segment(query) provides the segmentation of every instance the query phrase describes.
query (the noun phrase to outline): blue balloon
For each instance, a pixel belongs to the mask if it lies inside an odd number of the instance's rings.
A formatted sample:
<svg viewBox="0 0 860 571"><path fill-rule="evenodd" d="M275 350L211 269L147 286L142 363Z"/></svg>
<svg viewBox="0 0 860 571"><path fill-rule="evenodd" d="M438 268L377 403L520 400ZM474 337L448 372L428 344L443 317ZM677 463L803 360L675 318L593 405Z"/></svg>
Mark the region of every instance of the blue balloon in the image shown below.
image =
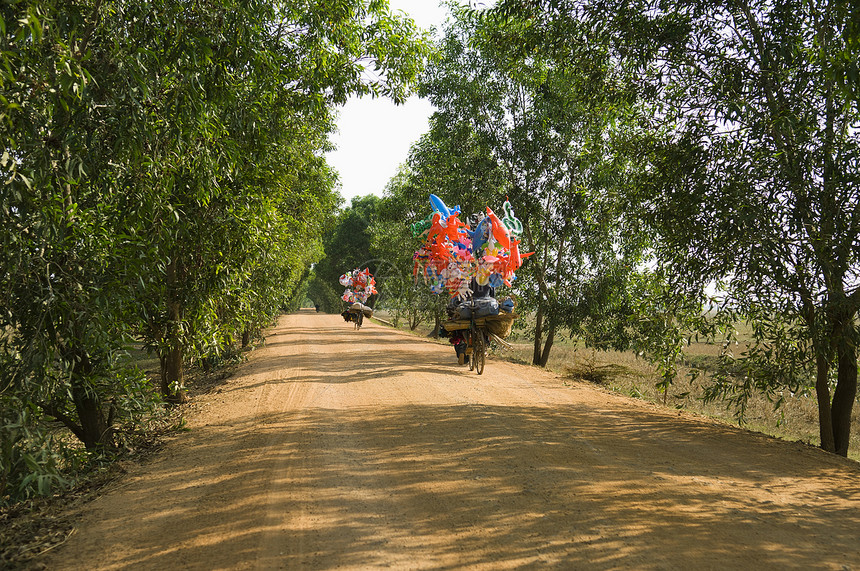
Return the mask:
<svg viewBox="0 0 860 571"><path fill-rule="evenodd" d="M451 209L448 208L445 204L439 197L434 194L430 194L430 199L431 205L435 211L441 214L443 219L446 219L453 214L460 212L460 206L458 205Z"/></svg>
<svg viewBox="0 0 860 571"><path fill-rule="evenodd" d="M485 217L477 224L474 230L469 232L472 239L472 253L474 254L480 250L487 241L487 236L488 234L487 229L490 222L489 217Z"/></svg>

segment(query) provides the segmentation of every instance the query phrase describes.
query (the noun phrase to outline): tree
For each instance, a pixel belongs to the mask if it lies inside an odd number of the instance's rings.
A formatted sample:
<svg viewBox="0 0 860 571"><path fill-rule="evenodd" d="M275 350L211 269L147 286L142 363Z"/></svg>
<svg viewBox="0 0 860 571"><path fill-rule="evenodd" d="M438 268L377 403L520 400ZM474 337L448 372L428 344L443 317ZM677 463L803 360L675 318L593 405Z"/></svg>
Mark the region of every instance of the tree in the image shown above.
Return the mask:
<svg viewBox="0 0 860 571"><path fill-rule="evenodd" d="M190 354L202 355L259 325L294 295L309 266L318 256L322 222L334 211L333 173L321 158L332 123L332 109L352 95L387 96L402 102L423 62L425 42L411 21L391 14L386 2L219 0L215 2L96 0L24 0L0 6L0 119L3 123L0 162L4 182L0 205L0 284L3 294L0 347L3 389L3 431L17 423L32 428L45 417L60 420L92 451L112 448L119 418L130 418L134 406L124 406L149 391L145 378L121 367L122 346L134 336L141 338L163 359L161 390L167 398L181 398L183 363Z"/></svg>
<svg viewBox="0 0 860 571"><path fill-rule="evenodd" d="M686 167L674 167L670 181L661 177L647 195L661 197L653 214L666 239L665 259L688 280L717 279L723 281L734 306L754 323L755 340L744 360L744 376L721 375L717 391L744 402L754 387L766 392L802 386L806 374L812 373L818 402L821 447L847 456L852 411L857 389L857 312L860 307L859 269L860 221L855 214L860 192L854 172L860 149L853 127L859 119L855 102L838 89L837 80L843 72L835 55L847 48L837 36L848 15L837 3L792 2L771 7L746 4L719 6L716 18L701 18L689 8L679 10L697 38L682 36L672 44L679 47L677 57L658 66L669 79L672 97L666 118L677 124L675 137L658 147L659 161L688 158ZM689 194L680 197L678 188L685 188Z"/></svg>
<svg viewBox="0 0 860 571"><path fill-rule="evenodd" d="M123 138L120 133L138 134L140 108L132 95L138 85L130 76L118 77L110 73L129 60L115 41L115 27L99 19L99 3L84 2L63 3L34 1L3 5L0 16L5 24L0 79L4 91L0 111L4 125L0 166L4 172L2 223L3 264L0 275L4 295L2 325L5 332L2 349L8 365L3 370L4 384L25 403L63 422L90 450L112 445L118 398L126 383L114 381L129 376L116 370L117 353L124 341L133 298L126 277L142 270L137 255L124 260L129 240L128 210L137 210L126 191L129 180L122 164L141 149L134 135Z"/></svg>
<svg viewBox="0 0 860 571"><path fill-rule="evenodd" d="M517 289L536 316L534 364L546 365L557 332L564 327L573 335L596 341L598 336L588 334L585 327L600 314L624 311L625 280L638 261L643 243L633 221L617 208L613 191L623 176L607 166L613 159L605 153L608 124L624 119L629 96L619 78L612 75L607 53L586 45L565 62L522 47L523 43L540 36L528 17L497 17L459 8L440 45L440 55L430 65L420 88L439 110L436 121L450 141L475 141L475 146L486 150L478 156L495 164L482 172L502 173L504 182L492 189L483 189L485 200L494 194L509 197L525 227L525 246L536 252L521 271ZM599 343L612 343L604 336Z"/></svg>
<svg viewBox="0 0 860 571"><path fill-rule="evenodd" d="M383 307L394 311L394 322L397 327L401 316L405 315L410 329L414 330L421 323L427 299L426 288L414 280L412 275L413 261L416 239L410 225L407 221L416 218L418 214L416 202L421 193L413 184L414 180L407 166L402 164L396 174L386 185L383 198L377 210L377 215L371 227L371 254L382 263L376 264L383 270L377 274L377 288L379 292L377 307Z"/></svg>
<svg viewBox="0 0 860 571"><path fill-rule="evenodd" d="M858 156L856 81L856 9L844 2L795 0L777 3L672 1L660 5L632 2L544 2L527 10L558 32L546 41L559 41L585 22L619 62L625 62L638 70L638 87L651 112L634 144L639 159L650 164L628 186L634 204L658 234L656 257L679 288L700 292L710 283L717 283L726 293L725 307L753 323L754 341L737 364L744 373L718 375L710 394L727 396L741 405L757 389L767 393L804 386L812 376L818 401L821 447L841 455L847 455L851 413L856 396L860 255L860 224L856 206L860 197L855 173ZM522 2L502 2L500 10L522 11Z"/></svg>
<svg viewBox="0 0 860 571"><path fill-rule="evenodd" d="M165 245L164 282L153 289L156 306L147 312L147 344L157 350L162 361L162 391L170 398L181 398L183 353L196 345L215 346L224 339L212 319L204 318L212 309L226 305L218 298L229 288L228 271L236 271L228 253L236 250L229 243L242 238L255 223L254 218L240 218L234 204L249 190L241 185L247 174L260 180L259 164L277 165L266 156L279 150L306 165L314 164L303 155L323 151L319 135L331 129L331 106L344 102L349 94L387 95L402 102L407 90L406 82L421 65L422 44L410 21L392 17L384 3L314 2L309 8L288 2L273 5L257 4L226 14L200 6L202 22L196 26L189 42L189 57L157 62L156 69L167 69L160 107L172 106L172 115L183 120L156 134L158 147L170 151L174 130L187 131L180 140L188 142L180 152L171 152L165 158L169 163L152 182L167 212L161 212L159 241ZM218 37L227 18L232 28L242 29L240 50L212 52L208 38ZM296 133L318 144L313 148L302 147L300 153L288 150L297 145ZM255 181L250 187L270 195L273 184ZM364 75L364 65L374 61L377 73L371 78ZM260 158L249 165L240 165L242 156ZM291 167L284 165L275 170L273 181L283 180L277 172ZM200 96L198 104L188 107L184 101ZM201 81L188 83L183 78L199 76Z"/></svg>
<svg viewBox="0 0 860 571"><path fill-rule="evenodd" d="M371 251L371 227L375 218L380 199L372 194L364 197L353 197L351 205L340 212L323 240L324 256L314 267L314 279L310 289L310 297L323 311L340 313L342 304L340 300L343 289L338 280L341 275L351 270L368 268L374 276L377 272L377 266Z"/></svg>

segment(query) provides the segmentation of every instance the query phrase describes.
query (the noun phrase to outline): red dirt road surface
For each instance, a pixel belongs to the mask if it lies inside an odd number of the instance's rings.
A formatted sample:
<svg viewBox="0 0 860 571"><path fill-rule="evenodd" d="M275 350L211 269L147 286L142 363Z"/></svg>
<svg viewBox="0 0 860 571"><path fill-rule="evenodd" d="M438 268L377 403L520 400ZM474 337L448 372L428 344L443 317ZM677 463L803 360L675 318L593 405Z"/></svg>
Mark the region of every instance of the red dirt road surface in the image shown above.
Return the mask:
<svg viewBox="0 0 860 571"><path fill-rule="evenodd" d="M379 569L860 569L860 470L858 464L802 445L780 441L561 379L542 370L489 359L482 377L457 364L454 349L369 322L358 332L339 317L305 311L282 318L236 375L210 393L197 397L188 414L190 431L172 438L161 453L130 471L82 509L72 538L37 561L50 570Z"/></svg>

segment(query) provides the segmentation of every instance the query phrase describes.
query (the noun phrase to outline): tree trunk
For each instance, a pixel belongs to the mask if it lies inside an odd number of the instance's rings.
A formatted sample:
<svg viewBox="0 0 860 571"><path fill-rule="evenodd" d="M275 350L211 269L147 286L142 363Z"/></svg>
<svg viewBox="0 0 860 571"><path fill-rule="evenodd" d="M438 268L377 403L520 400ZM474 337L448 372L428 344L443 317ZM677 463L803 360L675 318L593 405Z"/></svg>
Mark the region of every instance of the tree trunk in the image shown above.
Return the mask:
<svg viewBox="0 0 860 571"><path fill-rule="evenodd" d="M71 395L74 403L78 418L80 432L75 432L89 451L104 446L109 446L113 445L112 431L106 420L98 395L89 384L88 379L92 373L93 367L88 355L82 351L75 351L75 364L73 368L71 382Z"/></svg>
<svg viewBox="0 0 860 571"><path fill-rule="evenodd" d="M832 420L834 444L834 452L841 456L847 456L850 436L851 415L857 392L857 360L856 341L854 333L853 324L849 322L843 329L842 335L838 345L838 379L832 402Z"/></svg>
<svg viewBox="0 0 860 571"><path fill-rule="evenodd" d="M250 341L251 335L249 330L244 330L242 334L241 343L241 348L244 349L248 347L250 343Z"/></svg>
<svg viewBox="0 0 860 571"><path fill-rule="evenodd" d="M441 318L441 314L437 309L434 313L434 328L430 335L430 336L434 338L438 338L440 332L442 320Z"/></svg>
<svg viewBox="0 0 860 571"><path fill-rule="evenodd" d="M540 361L542 356L541 345L542 347L543 323L543 304L539 304L536 314L536 321L534 333L534 339L533 362L534 365L541 365Z"/></svg>
<svg viewBox="0 0 860 571"><path fill-rule="evenodd" d="M834 74L826 74L822 88L825 95L824 133L822 152L823 163L820 224L819 235L812 240L813 247L818 251L822 265L830 275L828 287L829 298L836 310L830 316L833 320L833 337L836 348L837 370L837 382L830 408L831 429L829 436L833 440L826 442L830 449L825 447L824 428L820 429L822 433L822 448L847 457L850 436L851 414L857 391L857 362L855 318L856 309L845 296L844 288L845 270L838 270L841 256L831 258L833 250L828 242L836 236L839 207L835 190L841 176L834 160L834 151L836 147L836 119L839 112L834 97ZM832 42L831 7L828 3L819 29L821 35L820 44L825 53L830 52Z"/></svg>
<svg viewBox="0 0 860 571"><path fill-rule="evenodd" d="M161 392L165 401L178 403L185 402L182 361L183 357L182 324L182 307L180 302L177 298L176 289L178 281L178 273L176 261L172 260L167 266L168 306L167 339L167 346L166 353L160 355L161 371Z"/></svg>
<svg viewBox="0 0 860 571"><path fill-rule="evenodd" d="M100 402L95 392L83 381L79 379L72 381L72 395L79 421L83 443L88 450L113 446L113 432L106 421Z"/></svg>
<svg viewBox="0 0 860 571"><path fill-rule="evenodd" d="M554 337L557 327L555 321L551 318L549 322L548 330L544 344L543 349L539 363L541 367L546 367L551 349L554 342Z"/></svg>
<svg viewBox="0 0 860 571"><path fill-rule="evenodd" d="M104 415L98 393L90 386L89 379L93 376L94 368L89 353L83 344L76 346L77 341L83 338L84 326L73 324L71 345L61 349L73 362L71 378L71 395L78 418L79 425L70 427L75 435L80 439L88 450L113 444L113 433ZM67 180L63 185L63 201L68 229L74 233L77 226L71 185ZM68 146L63 144L63 155L67 163L72 158ZM68 253L69 258L61 266L71 266L76 253ZM67 425L74 424L64 416L56 417Z"/></svg>
<svg viewBox="0 0 860 571"><path fill-rule="evenodd" d="M815 387L817 399L821 448L829 452L835 452L835 448L832 419L829 386L828 381L830 366L826 355L819 353L816 357L817 370Z"/></svg>
<svg viewBox="0 0 860 571"><path fill-rule="evenodd" d="M164 399L168 402L178 403L185 402L186 398L183 391L184 385L182 361L183 353L181 345L177 344L171 347L160 359L161 365L161 392Z"/></svg>

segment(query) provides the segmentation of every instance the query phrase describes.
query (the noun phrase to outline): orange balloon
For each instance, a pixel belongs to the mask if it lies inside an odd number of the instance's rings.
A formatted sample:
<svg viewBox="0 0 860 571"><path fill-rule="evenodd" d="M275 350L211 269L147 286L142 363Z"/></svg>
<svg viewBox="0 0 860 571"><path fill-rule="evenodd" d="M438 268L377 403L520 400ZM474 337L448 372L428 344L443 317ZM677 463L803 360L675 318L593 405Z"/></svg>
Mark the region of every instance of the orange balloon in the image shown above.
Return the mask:
<svg viewBox="0 0 860 571"><path fill-rule="evenodd" d="M498 244L504 248L509 249L511 248L510 235L508 229L489 207L487 207L487 214L491 221L493 237Z"/></svg>

